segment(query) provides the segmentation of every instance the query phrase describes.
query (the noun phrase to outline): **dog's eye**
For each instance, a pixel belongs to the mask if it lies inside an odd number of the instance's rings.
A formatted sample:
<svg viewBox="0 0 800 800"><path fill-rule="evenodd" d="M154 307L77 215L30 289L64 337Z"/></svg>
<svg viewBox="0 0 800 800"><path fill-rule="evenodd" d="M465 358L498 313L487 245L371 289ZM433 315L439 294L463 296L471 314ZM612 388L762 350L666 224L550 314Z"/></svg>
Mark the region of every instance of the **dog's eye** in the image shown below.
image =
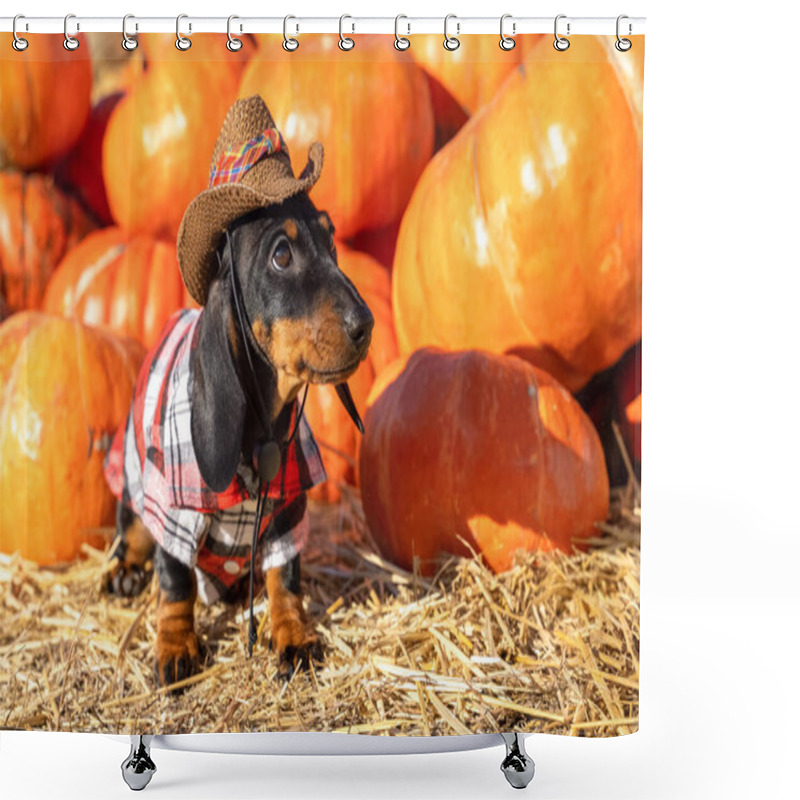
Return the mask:
<svg viewBox="0 0 800 800"><path fill-rule="evenodd" d="M288 268L291 262L291 251L289 247L286 243L280 243L277 247L273 255L272 263L275 268L282 271Z"/></svg>

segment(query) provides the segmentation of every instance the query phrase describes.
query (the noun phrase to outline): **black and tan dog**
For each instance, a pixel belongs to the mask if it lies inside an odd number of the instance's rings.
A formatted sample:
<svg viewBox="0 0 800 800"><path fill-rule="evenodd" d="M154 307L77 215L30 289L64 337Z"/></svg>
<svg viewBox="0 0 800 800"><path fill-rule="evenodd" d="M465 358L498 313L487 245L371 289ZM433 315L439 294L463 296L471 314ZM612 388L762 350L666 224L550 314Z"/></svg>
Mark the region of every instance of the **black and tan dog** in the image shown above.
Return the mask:
<svg viewBox="0 0 800 800"><path fill-rule="evenodd" d="M209 509L224 507L230 521L253 519L220 501L255 478L259 453L268 442L283 444L293 437L300 479L312 468L305 461L317 451L312 439L302 442L298 397L305 384L345 382L368 352L373 321L369 309L337 264L331 219L317 209L307 195L321 168L321 149L312 150L309 167L295 180L284 145L260 97L237 102L226 119L214 157L211 186L188 208L178 240L180 267L188 288L203 308L186 335L191 341L179 339L176 321L149 355L141 372L129 420L109 456L106 475L119 498L116 564L108 576L108 590L123 596L138 594L148 582L148 562L153 562L159 585L155 665L158 682L169 686L198 670L200 651L194 625L194 606L198 591L197 547L209 547L206 533L194 532L194 555L186 557L184 545L191 549L193 519L208 526ZM284 564L265 570L273 647L279 657L279 672L285 677L320 654L317 640L306 619L300 595L300 557L290 549ZM306 513L305 494L298 493L277 511L264 537L290 534ZM156 378L160 382L154 397L175 407L147 422L145 395ZM191 474L195 464L201 480L197 490L204 513L198 516L180 499L193 493ZM245 576L222 585L214 575L206 576L223 600L237 595ZM174 439L181 414L186 414L192 453L182 439L176 449ZM179 358L188 359L189 368L175 378ZM175 357L161 372L164 355L172 346ZM235 179L213 180L220 171L235 174ZM220 562L227 569L242 560ZM176 505L164 509L166 496ZM112 478L113 471L122 472L122 480ZM243 555L239 544L229 550ZM164 480L153 488L148 482Z"/></svg>

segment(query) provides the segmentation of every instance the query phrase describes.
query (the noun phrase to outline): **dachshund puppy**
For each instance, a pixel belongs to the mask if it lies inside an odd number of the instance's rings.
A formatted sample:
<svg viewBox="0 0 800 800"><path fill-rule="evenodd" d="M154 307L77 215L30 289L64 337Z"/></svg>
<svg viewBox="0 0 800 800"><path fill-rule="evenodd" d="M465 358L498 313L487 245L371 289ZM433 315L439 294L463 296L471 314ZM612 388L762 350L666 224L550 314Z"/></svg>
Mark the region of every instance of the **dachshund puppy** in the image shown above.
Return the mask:
<svg viewBox="0 0 800 800"><path fill-rule="evenodd" d="M374 318L351 282L338 268L331 220L303 192L277 204L246 214L229 227L218 247L219 268L210 285L204 309L174 314L141 369L127 423L117 434L107 460L106 477L119 500L116 543L112 550L117 563L108 575L107 590L123 597L141 593L154 567L159 583L155 668L158 684L170 686L199 670L200 650L194 624L194 604L198 594L207 602L238 598L248 577L252 534L260 485L259 460L266 447L280 448L281 467L269 486L257 552L265 579L271 618L271 643L279 658L279 674L286 678L319 654L319 644L306 619L301 599L299 551L307 534L305 490L325 479L319 453L300 407L303 387L313 383L341 384L354 372L368 352ZM237 313L234 277L244 308Z"/></svg>

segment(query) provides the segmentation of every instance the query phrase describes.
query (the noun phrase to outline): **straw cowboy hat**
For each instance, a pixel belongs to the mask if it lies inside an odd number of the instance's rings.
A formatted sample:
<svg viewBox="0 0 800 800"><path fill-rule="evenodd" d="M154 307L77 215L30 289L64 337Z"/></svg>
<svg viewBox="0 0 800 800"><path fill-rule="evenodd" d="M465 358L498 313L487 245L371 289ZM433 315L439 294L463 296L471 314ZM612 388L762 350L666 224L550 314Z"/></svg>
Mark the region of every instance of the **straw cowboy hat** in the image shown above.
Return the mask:
<svg viewBox="0 0 800 800"><path fill-rule="evenodd" d="M256 209L281 202L294 195L310 190L320 176L323 159L323 146L315 141L309 149L309 159L301 174L295 179L286 144L276 127L268 108L259 95L236 101L227 113L212 155L209 188L197 195L187 208L178 233L177 250L180 269L186 287L195 301L202 305L206 303L209 287L219 267L215 251L220 238L228 226L240 216Z"/></svg>

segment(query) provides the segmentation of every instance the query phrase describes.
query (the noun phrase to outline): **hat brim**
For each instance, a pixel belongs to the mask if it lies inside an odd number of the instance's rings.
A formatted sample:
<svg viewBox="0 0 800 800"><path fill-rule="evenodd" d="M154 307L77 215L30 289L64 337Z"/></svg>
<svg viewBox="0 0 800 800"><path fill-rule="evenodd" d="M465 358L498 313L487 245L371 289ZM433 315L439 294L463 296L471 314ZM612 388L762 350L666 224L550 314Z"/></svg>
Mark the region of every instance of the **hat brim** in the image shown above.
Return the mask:
<svg viewBox="0 0 800 800"><path fill-rule="evenodd" d="M293 196L310 190L319 178L322 165L322 146L316 142L309 148L309 160L301 175L297 178L286 176L270 180L270 192L265 193L242 183L228 183L207 189L197 195L187 208L181 223L177 240L177 252L180 270L186 287L192 297L199 305L204 306L207 300L209 288L218 270L216 251L220 238L236 219L257 209L280 203Z"/></svg>

